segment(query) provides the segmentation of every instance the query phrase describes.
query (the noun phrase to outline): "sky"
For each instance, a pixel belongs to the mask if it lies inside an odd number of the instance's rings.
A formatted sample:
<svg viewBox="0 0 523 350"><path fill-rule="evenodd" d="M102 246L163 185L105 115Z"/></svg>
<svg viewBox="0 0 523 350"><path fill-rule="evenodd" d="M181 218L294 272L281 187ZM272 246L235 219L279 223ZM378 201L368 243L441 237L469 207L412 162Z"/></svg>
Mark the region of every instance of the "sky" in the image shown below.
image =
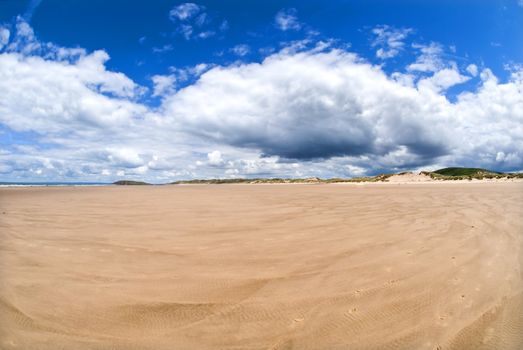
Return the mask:
<svg viewBox="0 0 523 350"><path fill-rule="evenodd" d="M0 0L0 181L23 181L110 182L120 179L138 179L158 183L197 178L282 177L355 177L388 172L429 170L450 166L482 167L500 171L523 171L523 0L463 0L251 1L81 0Z"/></svg>

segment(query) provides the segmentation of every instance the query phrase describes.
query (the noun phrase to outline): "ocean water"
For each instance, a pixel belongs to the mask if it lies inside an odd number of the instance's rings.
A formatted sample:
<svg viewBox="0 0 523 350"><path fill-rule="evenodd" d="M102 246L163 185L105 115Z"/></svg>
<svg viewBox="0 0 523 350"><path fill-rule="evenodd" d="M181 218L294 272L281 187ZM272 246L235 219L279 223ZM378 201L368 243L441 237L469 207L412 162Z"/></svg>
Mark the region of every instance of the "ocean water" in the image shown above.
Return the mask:
<svg viewBox="0 0 523 350"><path fill-rule="evenodd" d="M91 182L0 182L0 187L34 187L63 186L106 186L111 185L111 183Z"/></svg>

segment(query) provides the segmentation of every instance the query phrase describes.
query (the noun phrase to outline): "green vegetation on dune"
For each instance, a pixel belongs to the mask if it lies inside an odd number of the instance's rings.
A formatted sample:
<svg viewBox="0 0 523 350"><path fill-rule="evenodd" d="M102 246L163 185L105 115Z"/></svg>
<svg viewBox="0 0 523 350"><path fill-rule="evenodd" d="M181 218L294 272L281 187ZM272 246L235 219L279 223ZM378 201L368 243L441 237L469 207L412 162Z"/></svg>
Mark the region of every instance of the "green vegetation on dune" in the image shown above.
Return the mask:
<svg viewBox="0 0 523 350"><path fill-rule="evenodd" d="M350 178L335 178L323 179L315 177L307 178L240 178L218 179L204 179L182 180L170 183L174 185L191 184L294 184L309 184L332 183L343 183L388 182L390 177L394 175L408 175L412 172L402 172L397 174L390 173L373 176ZM453 167L436 170L432 172L427 171L423 171L419 174L428 176L434 180L441 181L449 180L498 179L503 179L523 178L523 173L503 173L477 168L466 168ZM151 185L145 182L128 180L121 180L114 183L116 185Z"/></svg>
<svg viewBox="0 0 523 350"><path fill-rule="evenodd" d="M293 179L275 178L253 178L249 179L245 178L234 178L230 179L204 179L184 180L176 181L171 184L225 184L260 183L315 183L325 181L318 178Z"/></svg>
<svg viewBox="0 0 523 350"><path fill-rule="evenodd" d="M432 173L434 173L446 176L466 176L484 174L498 174L496 175L502 174L502 173L489 170L480 168L474 168L454 167L447 167L449 168L445 168L437 170Z"/></svg>
<svg viewBox="0 0 523 350"><path fill-rule="evenodd" d="M265 184L292 183L303 183L307 184L324 183L339 183L362 182L375 182L386 181L386 179L395 174L381 174L381 175L365 177L351 178L339 178L321 179L316 177L308 178L253 178L249 179L245 178L225 179L206 179L184 180L174 182L170 184Z"/></svg>
<svg viewBox="0 0 523 350"><path fill-rule="evenodd" d="M426 175L427 175L436 180L470 180L475 179L479 180L486 179L499 179L504 178L508 179L519 178L523 178L523 173L508 173L498 172L486 169L478 168L449 167L441 169L431 172L421 172Z"/></svg>
<svg viewBox="0 0 523 350"><path fill-rule="evenodd" d="M113 183L115 185L151 185L148 183L140 181L126 180L120 180Z"/></svg>

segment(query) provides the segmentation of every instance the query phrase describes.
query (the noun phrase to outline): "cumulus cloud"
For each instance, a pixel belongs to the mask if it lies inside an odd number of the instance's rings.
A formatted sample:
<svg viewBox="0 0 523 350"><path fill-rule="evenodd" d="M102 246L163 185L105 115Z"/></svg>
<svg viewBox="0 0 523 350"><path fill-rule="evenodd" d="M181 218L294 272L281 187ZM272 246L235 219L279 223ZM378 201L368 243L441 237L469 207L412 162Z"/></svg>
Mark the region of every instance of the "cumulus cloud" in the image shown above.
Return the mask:
<svg viewBox="0 0 523 350"><path fill-rule="evenodd" d="M151 78L154 85L153 93L153 97L158 97L171 94L175 91L176 75L155 75Z"/></svg>
<svg viewBox="0 0 523 350"><path fill-rule="evenodd" d="M145 108L128 100L140 92L139 86L123 74L107 71L104 65L109 56L103 51L96 51L79 59L72 64L48 60L34 56L24 56L14 53L7 53L0 55L0 90L3 97L0 103L0 122L17 131L55 132L67 130L74 126L78 127L77 132L81 132L85 127L98 126L108 127L129 123L133 117L144 112Z"/></svg>
<svg viewBox="0 0 523 350"><path fill-rule="evenodd" d="M9 134L13 140L24 139L27 144L2 144L0 151L0 171L5 179L53 179L110 180L125 176L167 182L177 178L263 176L357 176L384 171L432 167L436 164L482 166L502 170L523 169L523 72L522 67L514 66L507 81L500 81L491 70L467 67L464 73L455 63L444 61L438 44L418 45L419 57L403 71L388 74L379 66L373 65L350 51L312 41L290 50L286 47L257 63L236 63L223 66L203 64L184 68L174 67L164 75L151 77L153 88L149 91L123 74L107 69L108 54L104 51L87 52L79 48L65 48L37 41L31 28L20 19L0 55L0 132ZM467 73L479 76L479 87L461 93L451 100L446 97L446 90L469 79ZM160 102L156 108L143 103L143 95L158 97Z"/></svg>
<svg viewBox="0 0 523 350"><path fill-rule="evenodd" d="M459 119L457 134L461 136L463 144L455 155L460 161L467 157L474 158L474 163L487 165L499 169L523 169L523 136L523 80L523 71L514 72L507 83L500 83L490 70L486 69L481 72L483 83L477 92L467 92L460 95L454 109Z"/></svg>
<svg viewBox="0 0 523 350"><path fill-rule="evenodd" d="M438 139L444 132L441 120L434 120L431 128L425 128L424 106L419 104L416 90L397 85L377 68L359 61L356 55L336 50L323 53L304 52L291 55L279 54L268 57L262 64L249 64L227 69L215 68L202 75L198 84L183 89L166 101L167 112L178 120L182 118L184 127L190 132L238 147L254 148L267 155L286 158L306 160L339 156L360 156L370 154L384 155L395 150L402 145L421 159L430 159L446 152L446 143ZM207 101L203 106L199 101Z"/></svg>
<svg viewBox="0 0 523 350"><path fill-rule="evenodd" d="M455 68L447 68L439 70L430 77L419 80L418 85L418 89L429 89L438 92L444 91L453 86L459 84L463 83L470 79L468 76L463 75Z"/></svg>
<svg viewBox="0 0 523 350"><path fill-rule="evenodd" d="M484 71L485 83L479 92L460 95L457 102L452 103L441 93L450 87L464 82L468 79L455 68L443 68L427 78L422 78L413 86L398 83L379 68L366 63L353 54L340 50L329 50L322 52L278 53L267 58L261 63L227 67L216 67L203 74L197 84L182 89L165 101L165 115L178 121L184 130L199 137L236 147L256 150L264 155L303 161L315 161L344 156L359 166L366 162L382 168L416 167L429 164L442 159L459 159L467 164L476 162L474 155L479 150L462 148L462 139L477 140L477 128L473 127L478 121L476 111L469 99L481 95L485 104L504 105L499 109L508 112L500 119L489 121L485 112L483 123L496 125L499 131L519 118L515 106L521 102L522 97L518 90L521 81L514 75L510 83L504 85L504 90L511 91L512 101L494 102L491 95L485 92L502 86ZM481 162L492 165L498 152L518 153L510 145L511 152L492 151ZM521 138L510 137L513 144L521 144Z"/></svg>
<svg viewBox="0 0 523 350"><path fill-rule="evenodd" d="M283 31L293 30L295 31L300 30L302 26L297 17L297 11L293 7L289 9L283 9L278 12L275 16L275 24L277 28Z"/></svg>
<svg viewBox="0 0 523 350"><path fill-rule="evenodd" d="M109 57L105 51L97 51L87 54L83 49L70 49L36 41L30 27L19 18L16 25L15 37L0 54L0 94L4 97L0 101L0 126L10 133L33 143L32 147L22 147L14 142L9 153L0 156L2 164L10 167L14 174L23 173L27 176L52 174L56 176L85 176L87 170L91 175L98 167L101 173L103 162L116 167L124 163L114 161L121 158L117 152L112 159L104 148L114 145L111 149L118 149L125 140L134 137L132 132L123 132L137 127L149 113L148 108L134 101L146 91L123 74L106 69L105 64ZM34 50L26 47L37 48L38 56Z"/></svg>
<svg viewBox="0 0 523 350"><path fill-rule="evenodd" d="M144 164L144 160L137 151L130 148L121 147L117 148L110 148L106 150L107 154L107 159L114 165L118 167L129 168L136 168L140 167Z"/></svg>
<svg viewBox="0 0 523 350"><path fill-rule="evenodd" d="M431 72L435 72L445 67L445 63L441 57L444 51L442 45L434 42L433 42L428 45L420 44L414 44L412 48L419 50L420 53L414 63L411 64L406 68L410 71Z"/></svg>
<svg viewBox="0 0 523 350"><path fill-rule="evenodd" d="M155 75L151 77L153 84L153 90L152 97L164 97L170 95L176 91L177 86L180 86L196 79L202 74L213 67L213 65L204 63L201 63L196 65L183 68L170 67L170 74L162 75Z"/></svg>
<svg viewBox="0 0 523 350"><path fill-rule="evenodd" d="M376 56L381 59L388 59L397 56L400 52L404 50L405 44L404 40L414 31L410 28L396 28L386 25L380 25L372 29L372 33L374 37L371 43L372 47L377 47Z"/></svg>
<svg viewBox="0 0 523 350"><path fill-rule="evenodd" d="M224 161L223 160L221 152L217 150L214 151L207 154L209 164L214 166L218 166L223 164Z"/></svg>

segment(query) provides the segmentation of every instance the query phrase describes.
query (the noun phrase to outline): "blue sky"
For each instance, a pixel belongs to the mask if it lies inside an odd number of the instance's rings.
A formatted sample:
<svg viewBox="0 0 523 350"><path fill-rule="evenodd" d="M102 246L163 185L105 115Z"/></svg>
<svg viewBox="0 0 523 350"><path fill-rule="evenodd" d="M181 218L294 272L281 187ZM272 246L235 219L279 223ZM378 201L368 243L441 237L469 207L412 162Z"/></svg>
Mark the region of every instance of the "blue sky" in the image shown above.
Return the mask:
<svg viewBox="0 0 523 350"><path fill-rule="evenodd" d="M508 171L523 170L523 44L523 2L519 0L489 1L207 1L185 3L177 1L30 1L0 0L0 155L0 181L112 181L123 177L162 182L184 178L282 176L287 177L322 176L357 176L387 171L426 169L450 165L481 166Z"/></svg>

